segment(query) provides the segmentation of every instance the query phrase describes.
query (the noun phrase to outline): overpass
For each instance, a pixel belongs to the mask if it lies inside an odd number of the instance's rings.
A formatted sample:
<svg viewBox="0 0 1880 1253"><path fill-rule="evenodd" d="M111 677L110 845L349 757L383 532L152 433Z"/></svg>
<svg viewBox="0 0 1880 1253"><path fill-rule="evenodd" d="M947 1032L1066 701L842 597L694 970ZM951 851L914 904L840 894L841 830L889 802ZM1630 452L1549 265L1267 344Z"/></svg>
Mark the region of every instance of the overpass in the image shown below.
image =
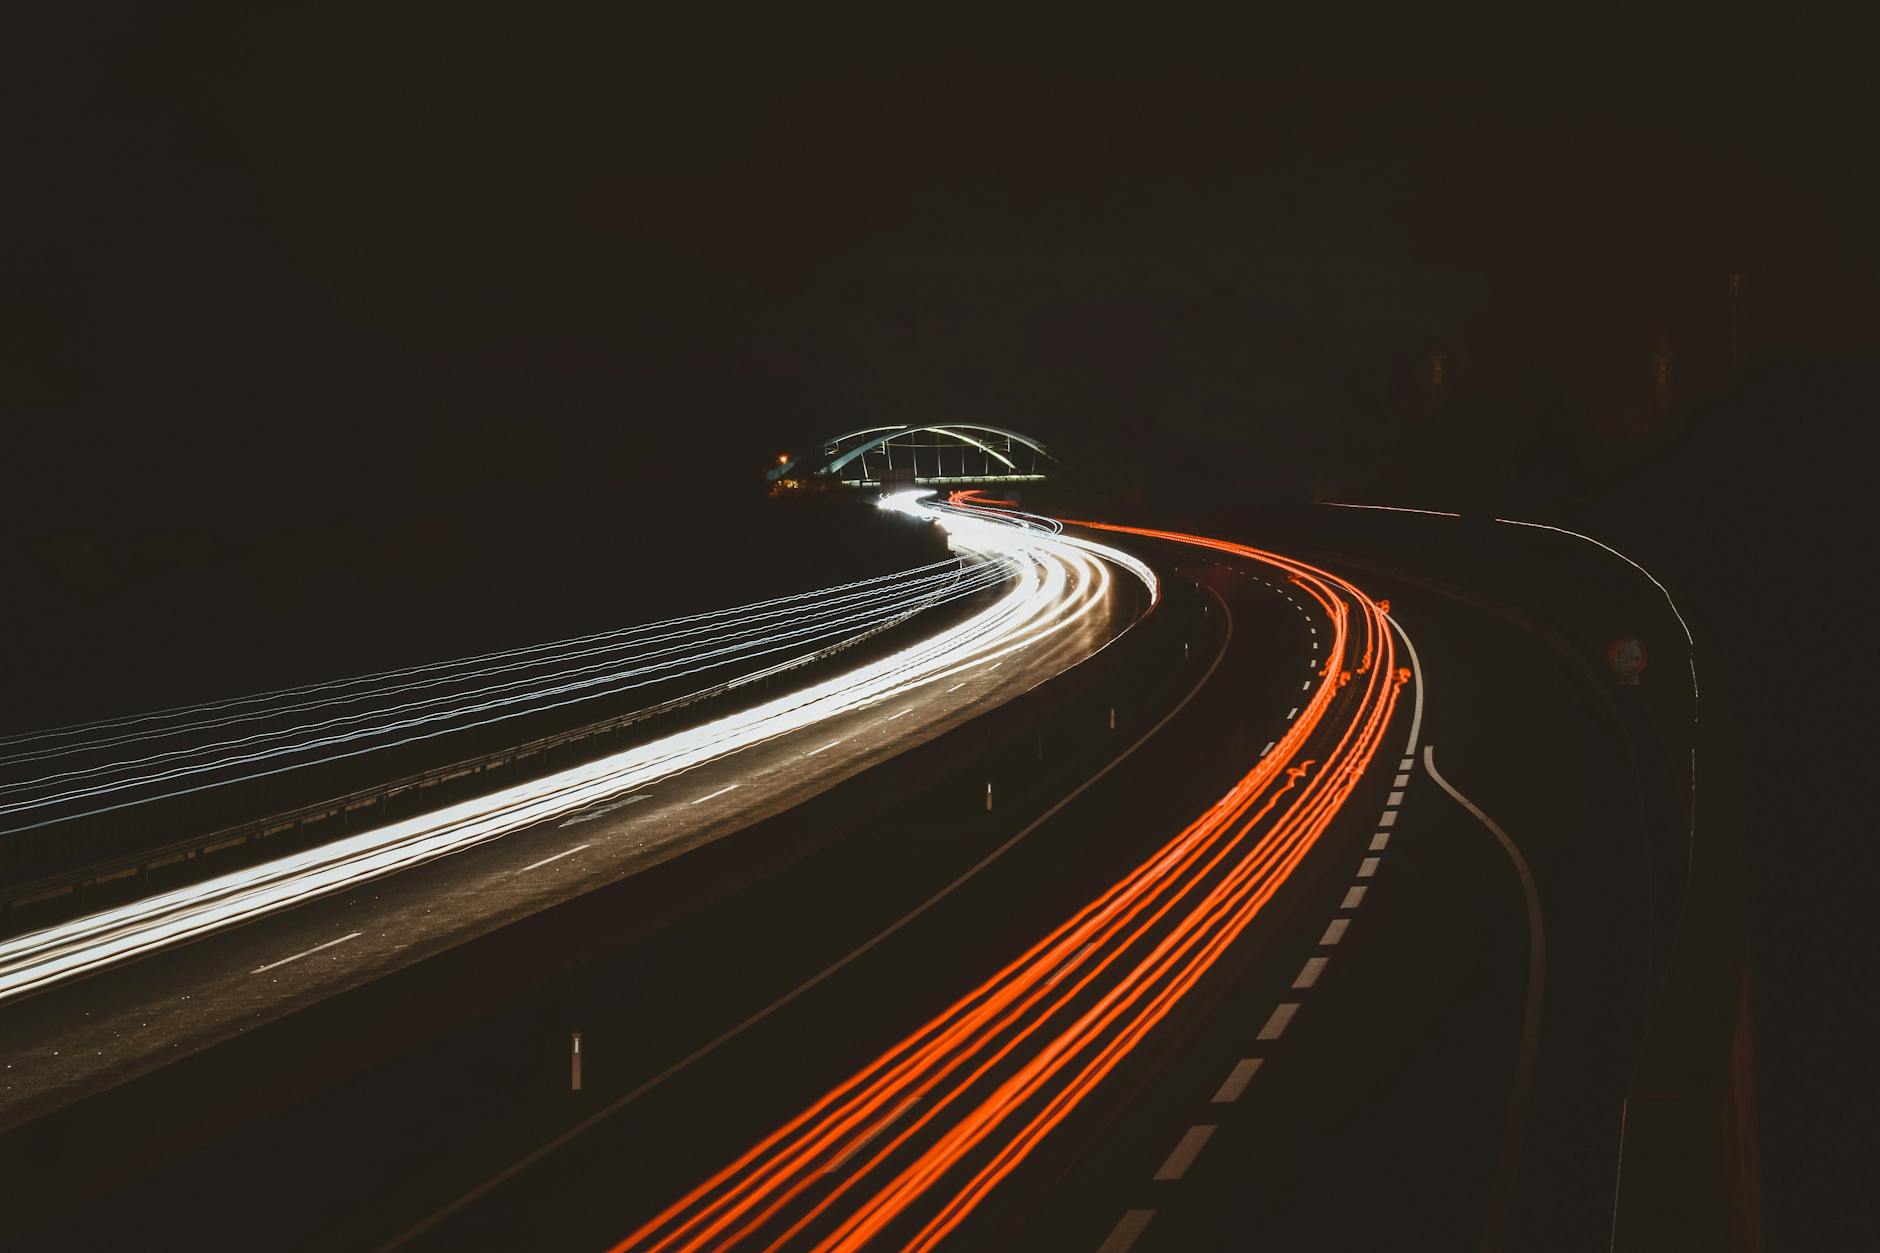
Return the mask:
<svg viewBox="0 0 1880 1253"><path fill-rule="evenodd" d="M881 487L885 484L952 485L1040 481L1055 462L1041 442L1031 436L1002 427L965 421L926 425L892 424L853 430L817 441L815 453L784 454L766 476L779 489L841 486L855 488Z"/></svg>

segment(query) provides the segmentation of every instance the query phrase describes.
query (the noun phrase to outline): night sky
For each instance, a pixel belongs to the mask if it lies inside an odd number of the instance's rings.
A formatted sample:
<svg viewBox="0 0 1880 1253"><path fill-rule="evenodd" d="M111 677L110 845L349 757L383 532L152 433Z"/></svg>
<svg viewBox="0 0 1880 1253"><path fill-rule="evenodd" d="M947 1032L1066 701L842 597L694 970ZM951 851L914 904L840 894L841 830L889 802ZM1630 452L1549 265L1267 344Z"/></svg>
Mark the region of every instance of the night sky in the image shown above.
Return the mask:
<svg viewBox="0 0 1880 1253"><path fill-rule="evenodd" d="M1303 489L1351 449L1416 417L1406 395L1440 349L1479 423L1546 442L1647 407L1652 354L1665 336L1684 398L1718 386L1729 371L1728 274L1749 275L1746 340L1762 358L1875 343L1874 134L1855 41L1686 6L1656 14L1344 16L1315 24L1246 13L1230 25L1062 14L1026 21L953 9L933 17L662 16L641 5L559 9L213 4L136 6L54 18L21 72L28 128L9 181L20 222L4 242L4 404L18 415L10 515L25 527L173 517L219 522L342 489L352 510L485 509L632 486L653 497L736 479L804 434L898 416L973 416L1033 430L1091 464L1128 456L1164 476Z"/></svg>

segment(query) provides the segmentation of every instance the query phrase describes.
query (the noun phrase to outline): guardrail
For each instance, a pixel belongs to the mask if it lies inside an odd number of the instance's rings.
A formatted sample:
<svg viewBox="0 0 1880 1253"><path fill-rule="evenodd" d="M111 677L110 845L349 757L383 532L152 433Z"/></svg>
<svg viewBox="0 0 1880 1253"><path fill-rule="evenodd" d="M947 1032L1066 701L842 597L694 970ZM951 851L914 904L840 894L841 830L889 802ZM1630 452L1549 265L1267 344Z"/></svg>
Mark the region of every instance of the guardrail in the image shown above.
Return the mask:
<svg viewBox="0 0 1880 1253"><path fill-rule="evenodd" d="M393 801L402 797L442 803L437 789L468 778L485 778L494 770L531 765L546 769L549 752L621 731L727 695L745 687L825 661L899 627L920 611L914 610L837 643L691 693L517 745L410 774L394 780L148 848L0 888L0 934L9 934L83 912L90 907L155 891L154 875L173 887L192 878L190 862L269 839L298 844L337 820L341 832L349 828L355 815L389 820ZM506 775L505 783L530 776L520 767Z"/></svg>

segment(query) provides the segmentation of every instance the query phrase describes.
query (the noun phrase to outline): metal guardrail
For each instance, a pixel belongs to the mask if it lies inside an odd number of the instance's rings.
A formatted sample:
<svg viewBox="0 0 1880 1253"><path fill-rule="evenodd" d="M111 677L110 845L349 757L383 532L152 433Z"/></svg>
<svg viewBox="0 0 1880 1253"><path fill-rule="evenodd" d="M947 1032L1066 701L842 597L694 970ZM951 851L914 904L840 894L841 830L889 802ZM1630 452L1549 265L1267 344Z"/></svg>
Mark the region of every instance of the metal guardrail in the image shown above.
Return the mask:
<svg viewBox="0 0 1880 1253"><path fill-rule="evenodd" d="M747 686L825 660L902 625L920 610L911 611L835 644L689 694L504 749L496 750L337 796L107 860L99 861L0 889L0 931L13 932L16 909L84 893L92 887L137 877L208 854L292 832L338 817L343 830L354 813L368 809L385 816L392 799L531 759L541 761L553 749L601 736L720 697Z"/></svg>

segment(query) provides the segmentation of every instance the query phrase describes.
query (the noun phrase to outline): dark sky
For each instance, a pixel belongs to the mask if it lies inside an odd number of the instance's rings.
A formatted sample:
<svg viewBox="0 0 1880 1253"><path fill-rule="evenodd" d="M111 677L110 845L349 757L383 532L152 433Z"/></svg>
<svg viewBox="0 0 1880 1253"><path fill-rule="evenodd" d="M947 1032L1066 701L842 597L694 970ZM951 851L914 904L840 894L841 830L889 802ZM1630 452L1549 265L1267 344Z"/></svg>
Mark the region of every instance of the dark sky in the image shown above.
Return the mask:
<svg viewBox="0 0 1880 1253"><path fill-rule="evenodd" d="M1143 446L1173 464L1298 466L1335 435L1373 430L1398 378L1435 344L1453 352L1486 405L1519 416L1545 394L1578 414L1642 404L1652 350L1667 335L1685 380L1716 379L1727 357L1726 275L1751 276L1751 337L1758 353L1832 352L1876 343L1875 116L1854 34L1730 15L1703 4L1536 15L1340 14L1312 23L1245 11L1229 24L1189 22L1145 8L1119 23L1065 10L1027 21L953 7L934 17L663 16L643 7L196 4L122 6L51 19L13 77L27 125L9 171L18 222L0 245L0 386L16 427L8 508L15 518L237 516L289 499L504 504L629 481L651 489L699 473L727 480L804 432L900 415L974 415L1031 429L1094 460Z"/></svg>

